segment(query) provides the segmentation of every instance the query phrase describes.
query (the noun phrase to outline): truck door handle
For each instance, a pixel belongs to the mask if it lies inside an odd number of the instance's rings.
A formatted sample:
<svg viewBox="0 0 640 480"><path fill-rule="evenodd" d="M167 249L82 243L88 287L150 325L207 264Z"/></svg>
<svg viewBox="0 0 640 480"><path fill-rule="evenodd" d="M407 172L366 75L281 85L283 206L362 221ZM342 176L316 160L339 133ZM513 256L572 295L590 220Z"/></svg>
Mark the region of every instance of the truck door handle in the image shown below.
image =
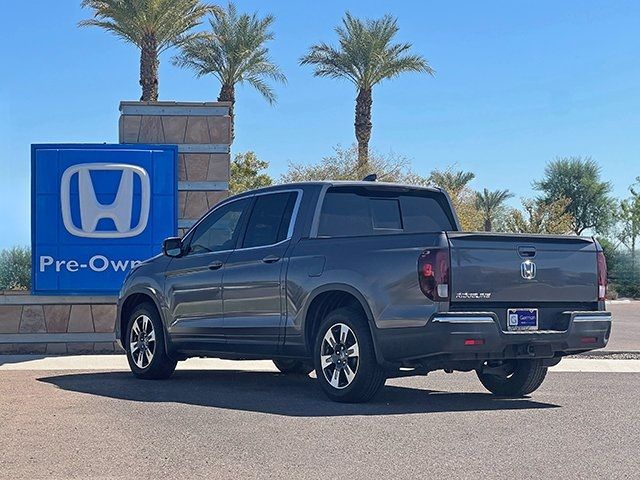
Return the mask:
<svg viewBox="0 0 640 480"><path fill-rule="evenodd" d="M274 263L278 262L280 259L280 257L275 255L270 255L268 256L263 258L262 261L267 264Z"/></svg>
<svg viewBox="0 0 640 480"><path fill-rule="evenodd" d="M218 260L216 260L209 264L208 268L211 270L216 270L220 269L223 265L223 262Z"/></svg>

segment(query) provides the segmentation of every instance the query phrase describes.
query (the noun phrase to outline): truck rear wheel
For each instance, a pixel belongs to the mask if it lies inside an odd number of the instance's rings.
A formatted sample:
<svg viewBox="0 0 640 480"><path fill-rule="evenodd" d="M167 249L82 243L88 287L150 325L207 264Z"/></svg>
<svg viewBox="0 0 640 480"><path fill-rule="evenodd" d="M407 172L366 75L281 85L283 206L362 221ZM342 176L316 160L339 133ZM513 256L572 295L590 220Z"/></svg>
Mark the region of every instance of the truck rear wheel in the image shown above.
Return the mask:
<svg viewBox="0 0 640 480"><path fill-rule="evenodd" d="M288 359L274 359L273 362L276 367L281 373L285 374L289 374L308 375L314 368L311 362L300 361L296 360Z"/></svg>
<svg viewBox="0 0 640 480"><path fill-rule="evenodd" d="M314 356L316 375L325 394L332 400L337 402L356 403L370 401L385 383L384 369L378 364L374 350L373 341L367 320L358 309L346 307L335 310L328 314L321 324L315 341Z"/></svg>
<svg viewBox="0 0 640 480"><path fill-rule="evenodd" d="M547 373L547 367L543 366L541 360L537 359L527 359L525 360L513 360L503 362L501 366L504 375L489 373L484 373L479 370L477 372L478 378L485 388L496 395L508 397L522 397L531 393L540 387Z"/></svg>

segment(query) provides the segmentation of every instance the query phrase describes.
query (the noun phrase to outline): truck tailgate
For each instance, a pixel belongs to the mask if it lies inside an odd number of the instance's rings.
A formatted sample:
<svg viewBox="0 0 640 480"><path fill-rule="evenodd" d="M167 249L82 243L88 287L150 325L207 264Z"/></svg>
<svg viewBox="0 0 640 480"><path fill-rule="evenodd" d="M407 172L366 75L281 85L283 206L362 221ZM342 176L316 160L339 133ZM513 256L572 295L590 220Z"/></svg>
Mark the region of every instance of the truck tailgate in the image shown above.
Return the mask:
<svg viewBox="0 0 640 480"><path fill-rule="evenodd" d="M451 302L459 304L482 304L487 303L518 306L560 302L566 304L575 303L597 302L597 268L596 243L590 238L571 236L542 236L509 234L447 232L451 253Z"/></svg>

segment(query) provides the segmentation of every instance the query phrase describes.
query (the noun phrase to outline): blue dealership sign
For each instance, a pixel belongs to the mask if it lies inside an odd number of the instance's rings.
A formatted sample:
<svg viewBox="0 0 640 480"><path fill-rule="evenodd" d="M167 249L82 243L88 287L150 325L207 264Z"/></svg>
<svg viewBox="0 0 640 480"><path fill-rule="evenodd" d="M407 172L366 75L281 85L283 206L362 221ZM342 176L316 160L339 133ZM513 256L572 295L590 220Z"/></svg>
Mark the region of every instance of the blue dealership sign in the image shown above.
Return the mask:
<svg viewBox="0 0 640 480"><path fill-rule="evenodd" d="M126 273L139 262L160 252L163 239L177 234L177 146L120 144L78 145L32 145L32 293L55 294L112 294L118 291Z"/></svg>

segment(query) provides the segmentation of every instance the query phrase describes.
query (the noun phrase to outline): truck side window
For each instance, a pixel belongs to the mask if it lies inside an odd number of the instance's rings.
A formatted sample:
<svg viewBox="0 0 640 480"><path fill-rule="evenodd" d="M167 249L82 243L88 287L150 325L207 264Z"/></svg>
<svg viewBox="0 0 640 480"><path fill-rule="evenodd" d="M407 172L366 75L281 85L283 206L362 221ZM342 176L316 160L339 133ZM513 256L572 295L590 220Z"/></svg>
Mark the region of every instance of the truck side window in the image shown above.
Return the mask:
<svg viewBox="0 0 640 480"><path fill-rule="evenodd" d="M297 197L297 192L283 192L257 196L254 206L248 221L247 227L242 246L244 248L272 245L286 239L294 207Z"/></svg>
<svg viewBox="0 0 640 480"><path fill-rule="evenodd" d="M237 240L240 228L238 228L240 219L244 211L250 203L250 198L244 198L219 207L213 211L200 223L195 228L190 240L188 254L206 253L234 249Z"/></svg>
<svg viewBox="0 0 640 480"><path fill-rule="evenodd" d="M426 233L453 230L453 224L445 209L449 208L444 196L437 192L415 190L406 192L389 191L351 187L332 187L326 193L319 218L318 237L344 237L407 233Z"/></svg>
<svg viewBox="0 0 640 480"><path fill-rule="evenodd" d="M444 196L440 194L424 195L412 194L400 195L400 201L405 231L411 233L424 233L455 230L453 223L447 215L445 208L449 209Z"/></svg>
<svg viewBox="0 0 640 480"><path fill-rule="evenodd" d="M319 222L318 235L326 237L356 236L373 235L371 219L371 215L368 203L368 198L348 191L344 191L329 189L326 194L323 203Z"/></svg>

